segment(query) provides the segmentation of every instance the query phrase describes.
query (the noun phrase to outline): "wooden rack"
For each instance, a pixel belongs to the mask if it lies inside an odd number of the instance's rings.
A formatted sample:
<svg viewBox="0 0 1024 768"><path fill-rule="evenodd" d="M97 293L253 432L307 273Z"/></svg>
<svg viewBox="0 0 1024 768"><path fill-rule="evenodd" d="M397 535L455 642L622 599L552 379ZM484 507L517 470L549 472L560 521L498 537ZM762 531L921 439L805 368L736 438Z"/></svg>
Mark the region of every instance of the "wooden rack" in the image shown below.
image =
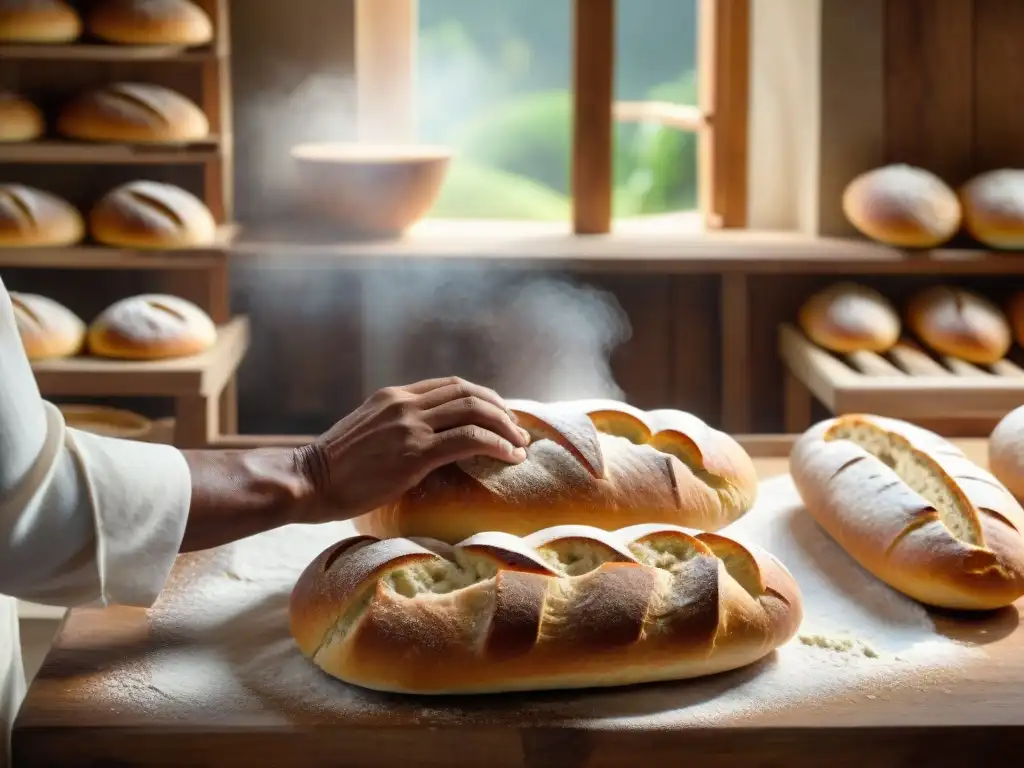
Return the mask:
<svg viewBox="0 0 1024 768"><path fill-rule="evenodd" d="M931 355L910 339L903 339L886 355L863 351L838 356L819 347L791 324L783 324L779 330L779 351L787 367L786 400L786 431L799 432L811 424L812 394L835 415L860 412L927 422L955 418L993 424L1006 413L1024 403L1024 368L1007 358L992 365L976 365L952 357Z"/></svg>
<svg viewBox="0 0 1024 768"><path fill-rule="evenodd" d="M63 99L81 89L124 80L157 82L180 91L196 101L209 118L210 136L198 141L152 145L66 141L54 138L15 144L0 144L1 181L18 181L61 195L86 210L103 192L130 178L152 178L178 184L202 198L219 226L217 239L212 246L181 250L132 250L85 244L69 248L0 248L0 269L107 270L158 273L161 290L187 298L205 309L221 329L214 348L193 358L155 362L127 362L83 357L39 363L33 366L43 395L123 397L142 396L174 399L174 443L192 449L211 445L220 432L237 432L235 373L249 344L248 319L231 317L228 260L237 229L233 223L233 135L231 118L229 0L194 0L210 15L214 26L214 43L200 48L79 43L55 45L0 45L0 87L51 97L55 87ZM69 72L69 64L82 65Z"/></svg>

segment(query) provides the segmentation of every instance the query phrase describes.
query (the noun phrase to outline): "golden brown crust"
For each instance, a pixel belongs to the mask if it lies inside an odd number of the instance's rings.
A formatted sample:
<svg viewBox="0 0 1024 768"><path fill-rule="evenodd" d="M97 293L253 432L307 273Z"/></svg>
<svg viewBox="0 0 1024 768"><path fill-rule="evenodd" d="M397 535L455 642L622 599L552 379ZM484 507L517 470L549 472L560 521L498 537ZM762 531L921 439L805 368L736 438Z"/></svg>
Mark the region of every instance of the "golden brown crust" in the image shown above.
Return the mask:
<svg viewBox="0 0 1024 768"><path fill-rule="evenodd" d="M648 524L612 532L577 525L540 531L521 539L504 534L482 533L455 547L427 548L411 540L356 537L331 546L306 568L293 590L290 606L291 628L301 651L324 671L347 682L378 690L424 694L469 693L610 686L702 676L751 664L794 637L802 618L802 598L792 575L772 556L719 535L699 533L670 525Z"/></svg>
<svg viewBox="0 0 1024 768"><path fill-rule="evenodd" d="M36 140L45 134L45 119L40 109L30 101L21 95L10 91L2 91L0 95L0 142L23 142Z"/></svg>
<svg viewBox="0 0 1024 768"><path fill-rule="evenodd" d="M965 229L979 242L991 248L1006 249L1019 249L1024 247L1024 170L1014 169L1001 169L977 175L961 188L960 193L963 208Z"/></svg>
<svg viewBox="0 0 1024 768"><path fill-rule="evenodd" d="M860 175L850 182L844 192L842 203L844 213L851 224L866 236L879 242L899 247L916 248L934 248L950 240L959 230L962 214L959 200L955 192L936 175L926 170L904 164L895 164L878 168Z"/></svg>
<svg viewBox="0 0 1024 768"><path fill-rule="evenodd" d="M54 300L34 294L11 292L10 296L14 310L15 321L28 359L33 361L74 356L82 350L87 326L74 312Z"/></svg>
<svg viewBox="0 0 1024 768"><path fill-rule="evenodd" d="M144 416L125 410L102 406L75 404L62 404L57 406L64 417L68 427L95 434L124 439L144 439L153 428L152 422Z"/></svg>
<svg viewBox="0 0 1024 768"><path fill-rule="evenodd" d="M822 347L838 353L846 353L862 350L886 352L898 341L901 327L898 313L882 294L869 287L849 282L838 282L813 294L801 307L798 314L799 325L810 340Z"/></svg>
<svg viewBox="0 0 1024 768"><path fill-rule="evenodd" d="M797 441L790 459L791 475L809 513L861 566L892 587L923 603L952 609L983 610L1008 606L1024 593L1024 511L1000 481L968 459L958 448L938 435L902 421L872 416L849 415L816 424Z"/></svg>
<svg viewBox="0 0 1024 768"><path fill-rule="evenodd" d="M395 503L357 521L358 530L378 536L424 536L454 543L481 531L500 530L519 535L558 524L584 524L611 530L633 522L656 521L713 531L739 518L753 505L758 483L751 459L734 439L689 414L673 410L644 412L616 401L588 400L548 404L519 400L507 402L532 437L526 461L516 466L482 458L440 468Z"/></svg>
<svg viewBox="0 0 1024 768"><path fill-rule="evenodd" d="M923 343L937 353L981 364L993 363L1004 358L1012 343L1010 327L1004 314L994 303L975 293L957 287L937 286L916 293L907 304L907 325Z"/></svg>
<svg viewBox="0 0 1024 768"><path fill-rule="evenodd" d="M91 234L97 242L117 247L170 249L198 247L211 244L216 240L216 224L212 214L204 203L188 191L170 184L148 181L135 181L120 186L109 192L94 206L89 217Z"/></svg>
<svg viewBox="0 0 1024 768"><path fill-rule="evenodd" d="M78 210L62 199L45 191L17 184L0 184L0 247L51 247L75 245L84 237L85 227L82 217Z"/></svg>
<svg viewBox="0 0 1024 768"><path fill-rule="evenodd" d="M81 20L74 8L63 0L0 0L0 42L9 43L61 43L72 42L80 37L82 30Z"/></svg>
<svg viewBox="0 0 1024 768"><path fill-rule="evenodd" d="M1024 405L1015 409L1002 418L991 434L989 440L989 466L994 476L1005 485L1018 500L1024 500Z"/></svg>
<svg viewBox="0 0 1024 768"><path fill-rule="evenodd" d="M195 141L209 136L209 123L206 116L198 106L180 93L155 84L133 83L115 83L80 95L65 106L58 119L57 126L59 133L67 137L83 140L146 143Z"/></svg>
<svg viewBox="0 0 1024 768"><path fill-rule="evenodd" d="M146 294L123 299L110 306L93 321L88 332L89 353L99 356L132 360L152 360L192 356L205 351L214 345L217 337L216 328L208 315L194 304L178 297L159 294Z"/></svg>
<svg viewBox="0 0 1024 768"><path fill-rule="evenodd" d="M86 24L90 33L109 42L130 45L172 45L195 46L207 44L213 39L213 27L210 17L191 0L102 0L89 11Z"/></svg>

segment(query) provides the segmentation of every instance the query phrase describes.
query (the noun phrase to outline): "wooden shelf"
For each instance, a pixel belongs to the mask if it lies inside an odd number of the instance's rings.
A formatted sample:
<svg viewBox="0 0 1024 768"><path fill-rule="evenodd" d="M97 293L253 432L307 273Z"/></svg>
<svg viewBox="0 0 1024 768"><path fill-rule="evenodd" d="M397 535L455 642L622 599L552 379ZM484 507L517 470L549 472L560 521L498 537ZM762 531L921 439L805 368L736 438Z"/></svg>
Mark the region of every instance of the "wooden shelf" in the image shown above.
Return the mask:
<svg viewBox="0 0 1024 768"><path fill-rule="evenodd" d="M19 143L0 143L0 163L25 164L197 164L217 161L221 155L220 138L214 134L204 139L185 143L135 144L49 140Z"/></svg>
<svg viewBox="0 0 1024 768"><path fill-rule="evenodd" d="M212 349L197 356L172 360L149 362L121 361L86 356L34 363L33 368L40 390L47 395L70 395L124 397L137 396L172 397L216 397L232 378L244 355L249 343L249 326L247 317L239 316L219 328L218 340Z"/></svg>
<svg viewBox="0 0 1024 768"><path fill-rule="evenodd" d="M197 48L158 45L154 46L76 43L59 45L0 45L0 59L20 61L117 62L170 61L190 62L215 60L224 55L212 46Z"/></svg>
<svg viewBox="0 0 1024 768"><path fill-rule="evenodd" d="M0 268L122 269L143 270L187 269L203 269L221 264L228 256L229 248L239 232L237 225L223 225L218 230L216 242L209 246L171 250L124 249L91 244L63 247L28 247L0 248Z"/></svg>
<svg viewBox="0 0 1024 768"><path fill-rule="evenodd" d="M63 619L68 609L60 607L38 604L19 600L17 603L17 615L20 620L34 620L59 621Z"/></svg>
<svg viewBox="0 0 1024 768"><path fill-rule="evenodd" d="M779 351L791 374L834 414L867 413L913 420L937 419L954 413L959 417L999 417L1024 403L1024 369L1008 359L989 366L978 366L949 357L933 357L911 341L903 340L885 356L867 352L838 356L818 347L793 325L783 324L779 331Z"/></svg>

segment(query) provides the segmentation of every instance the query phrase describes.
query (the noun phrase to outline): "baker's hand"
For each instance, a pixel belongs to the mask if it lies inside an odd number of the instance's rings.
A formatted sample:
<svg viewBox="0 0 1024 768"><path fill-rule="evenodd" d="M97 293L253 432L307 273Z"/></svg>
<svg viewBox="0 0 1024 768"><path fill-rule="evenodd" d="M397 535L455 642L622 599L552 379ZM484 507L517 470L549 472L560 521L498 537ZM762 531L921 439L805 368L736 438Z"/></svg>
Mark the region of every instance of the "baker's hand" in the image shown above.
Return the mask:
<svg viewBox="0 0 1024 768"><path fill-rule="evenodd" d="M430 472L446 464L476 456L487 456L509 463L519 463L526 458L525 446L530 442L528 433L516 425L515 418L495 392L456 377L422 381L412 385L381 389L312 444L300 451L301 464L315 490L317 515L322 519L345 519L361 515L393 501L420 482Z"/></svg>

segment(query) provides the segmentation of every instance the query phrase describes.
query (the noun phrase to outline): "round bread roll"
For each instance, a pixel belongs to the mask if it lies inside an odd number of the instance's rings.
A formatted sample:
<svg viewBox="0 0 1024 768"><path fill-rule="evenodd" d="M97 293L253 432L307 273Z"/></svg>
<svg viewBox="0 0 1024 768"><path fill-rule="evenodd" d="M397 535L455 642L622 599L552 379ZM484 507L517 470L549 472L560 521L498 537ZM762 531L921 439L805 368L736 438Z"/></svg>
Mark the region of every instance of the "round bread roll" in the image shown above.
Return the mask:
<svg viewBox="0 0 1024 768"><path fill-rule="evenodd" d="M103 197L90 213L90 232L96 241L111 246L138 248L184 248L208 245L216 240L216 225L212 214L203 202L187 191L173 185L149 181L134 181L116 188Z"/></svg>
<svg viewBox="0 0 1024 768"><path fill-rule="evenodd" d="M0 42L9 43L65 43L74 41L80 37L82 30L81 18L74 8L63 0L0 0Z"/></svg>
<svg viewBox="0 0 1024 768"><path fill-rule="evenodd" d="M30 141L40 138L45 132L45 119L40 109L34 104L22 96L12 92L0 92L0 142L21 142Z"/></svg>
<svg viewBox="0 0 1024 768"><path fill-rule="evenodd" d="M0 184L0 247L50 247L74 245L83 239L85 231L84 223L81 215L73 206L55 195L33 188L16 184Z"/></svg>
<svg viewBox="0 0 1024 768"><path fill-rule="evenodd" d="M68 427L108 437L137 440L146 438L152 428L152 422L145 417L130 411L95 405L64 404L57 406L64 416Z"/></svg>
<svg viewBox="0 0 1024 768"><path fill-rule="evenodd" d="M72 356L81 352L86 333L86 324L70 310L54 300L34 294L10 292L17 327L28 358L33 361Z"/></svg>
<svg viewBox="0 0 1024 768"><path fill-rule="evenodd" d="M938 286L924 290L912 297L908 305L908 326L923 343L937 353L979 364L991 364L1004 358L1012 343L1010 327L1002 311L991 301L972 292L954 287Z"/></svg>
<svg viewBox="0 0 1024 768"><path fill-rule="evenodd" d="M1024 405L1013 410L1001 419L990 436L989 443L989 466L994 476L1007 487L1018 500L1024 500Z"/></svg>
<svg viewBox="0 0 1024 768"><path fill-rule="evenodd" d="M86 24L89 32L97 37L112 43L131 45L172 45L195 46L207 44L213 39L213 24L207 13L190 0L105 0L96 4L89 13Z"/></svg>
<svg viewBox="0 0 1024 768"><path fill-rule="evenodd" d="M798 321L807 337L823 348L843 354L861 350L884 352L891 348L899 339L901 327L898 313L882 294L870 287L848 282L841 282L832 285L812 295L799 310Z"/></svg>
<svg viewBox="0 0 1024 768"><path fill-rule="evenodd" d="M57 125L58 132L69 138L99 141L115 141L140 143L193 141L207 137L209 133L208 119L199 107L187 98L173 90L153 84L129 83L117 83L82 94L68 104L60 114Z"/></svg>
<svg viewBox="0 0 1024 768"><path fill-rule="evenodd" d="M88 331L88 346L92 355L130 360L152 360L192 356L213 347L217 337L217 330L210 317L194 304L178 297L158 294L145 294L124 299L110 306L93 321Z"/></svg>
<svg viewBox="0 0 1024 768"><path fill-rule="evenodd" d="M962 215L960 202L955 192L941 178L926 170L904 164L896 164L879 168L862 174L849 183L844 192L842 206L848 221L864 235L881 243L904 248L934 248L950 240L959 230Z"/></svg>
<svg viewBox="0 0 1024 768"><path fill-rule="evenodd" d="M969 181L960 191L965 226L969 233L982 244L997 249L1024 249L1024 169L1003 169L982 174Z"/></svg>
<svg viewBox="0 0 1024 768"><path fill-rule="evenodd" d="M291 631L301 652L325 672L351 684L382 691L419 694L458 694L601 687L700 677L748 665L764 657L796 635L803 616L802 595L790 571L772 555L723 536L660 524L643 524L611 532L583 525L553 527L522 537L487 531L452 546L436 540L355 536L330 546L304 570L292 591L289 607Z"/></svg>
<svg viewBox="0 0 1024 768"><path fill-rule="evenodd" d="M611 529L633 523L657 521L703 530L717 530L749 511L757 495L757 478L751 458L731 436L714 429L689 413L668 409L646 412L617 401L587 400L546 403L510 399L506 404L532 438L525 461L513 466L484 456L438 468L394 503L356 520L356 529L382 538L398 536L425 536L453 543L479 532L496 529L520 536L550 525L585 524Z"/></svg>

